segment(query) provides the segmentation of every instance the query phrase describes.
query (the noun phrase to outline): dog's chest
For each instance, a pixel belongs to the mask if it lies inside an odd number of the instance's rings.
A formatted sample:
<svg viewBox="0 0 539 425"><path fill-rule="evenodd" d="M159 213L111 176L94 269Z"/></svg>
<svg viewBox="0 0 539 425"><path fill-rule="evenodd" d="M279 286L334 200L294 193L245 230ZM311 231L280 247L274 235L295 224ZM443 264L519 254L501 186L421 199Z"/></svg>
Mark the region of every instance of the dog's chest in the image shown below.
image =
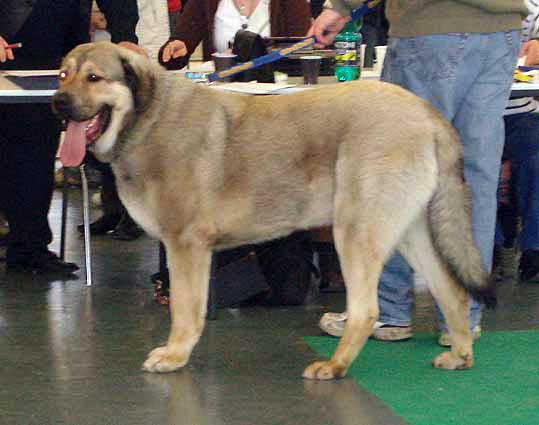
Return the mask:
<svg viewBox="0 0 539 425"><path fill-rule="evenodd" d="M160 233L160 228L153 212L152 204L148 198L149 195L145 192L143 182L139 181L135 176L127 174L115 167L115 173L119 196L126 209L134 220L150 235L159 239Z"/></svg>
<svg viewBox="0 0 539 425"><path fill-rule="evenodd" d="M151 210L144 201L144 198L139 195L136 196L128 190L120 191L120 197L124 205L131 216L148 234L156 238L160 238L160 230L154 215L151 214Z"/></svg>

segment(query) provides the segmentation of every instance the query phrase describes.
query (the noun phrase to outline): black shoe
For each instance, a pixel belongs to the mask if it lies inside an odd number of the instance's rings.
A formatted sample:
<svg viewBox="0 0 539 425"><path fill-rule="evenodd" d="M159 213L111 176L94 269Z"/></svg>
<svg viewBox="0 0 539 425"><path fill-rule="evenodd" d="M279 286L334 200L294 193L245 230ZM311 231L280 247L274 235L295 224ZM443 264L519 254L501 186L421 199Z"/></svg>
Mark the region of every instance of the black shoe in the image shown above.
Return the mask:
<svg viewBox="0 0 539 425"><path fill-rule="evenodd" d="M60 259L56 254L50 251L39 251L17 259L16 261L7 260L7 271L21 272L25 273L42 274L71 274L80 269L75 263L65 262Z"/></svg>
<svg viewBox="0 0 539 425"><path fill-rule="evenodd" d="M109 232L114 230L119 223L122 215L116 215L108 214L110 215L105 215L90 224L90 235L103 235ZM76 227L81 235L84 233L84 225L81 224Z"/></svg>
<svg viewBox="0 0 539 425"><path fill-rule="evenodd" d="M133 220L129 215L130 214L125 213L119 223L111 233L111 237L116 240L131 241L136 239L140 237L144 232Z"/></svg>
<svg viewBox="0 0 539 425"><path fill-rule="evenodd" d="M539 283L539 250L527 250L522 253L519 268L519 277L521 282L538 281Z"/></svg>

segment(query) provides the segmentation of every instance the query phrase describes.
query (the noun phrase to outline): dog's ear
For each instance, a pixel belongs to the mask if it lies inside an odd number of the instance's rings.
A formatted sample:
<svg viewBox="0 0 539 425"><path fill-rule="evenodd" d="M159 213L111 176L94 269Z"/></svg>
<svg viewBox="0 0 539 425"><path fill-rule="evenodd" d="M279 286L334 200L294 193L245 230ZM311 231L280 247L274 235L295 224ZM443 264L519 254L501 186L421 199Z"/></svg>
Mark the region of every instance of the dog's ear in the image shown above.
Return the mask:
<svg viewBox="0 0 539 425"><path fill-rule="evenodd" d="M136 112L142 112L148 108L152 99L155 88L156 76L148 59L140 54L130 51L124 48L119 48L120 52L120 58L124 73L125 81L133 94Z"/></svg>

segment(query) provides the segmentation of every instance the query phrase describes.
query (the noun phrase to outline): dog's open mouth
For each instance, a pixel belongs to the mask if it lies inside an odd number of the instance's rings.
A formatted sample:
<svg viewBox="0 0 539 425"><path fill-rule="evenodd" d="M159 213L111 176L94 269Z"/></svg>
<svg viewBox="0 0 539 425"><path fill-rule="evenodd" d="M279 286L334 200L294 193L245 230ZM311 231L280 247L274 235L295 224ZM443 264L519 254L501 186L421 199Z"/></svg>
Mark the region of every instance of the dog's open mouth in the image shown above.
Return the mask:
<svg viewBox="0 0 539 425"><path fill-rule="evenodd" d="M93 144L107 129L111 119L111 108L105 105L95 116L88 120L80 121L69 120L64 140L61 147L59 154L62 164L67 167L72 167L80 165L84 158L87 146Z"/></svg>

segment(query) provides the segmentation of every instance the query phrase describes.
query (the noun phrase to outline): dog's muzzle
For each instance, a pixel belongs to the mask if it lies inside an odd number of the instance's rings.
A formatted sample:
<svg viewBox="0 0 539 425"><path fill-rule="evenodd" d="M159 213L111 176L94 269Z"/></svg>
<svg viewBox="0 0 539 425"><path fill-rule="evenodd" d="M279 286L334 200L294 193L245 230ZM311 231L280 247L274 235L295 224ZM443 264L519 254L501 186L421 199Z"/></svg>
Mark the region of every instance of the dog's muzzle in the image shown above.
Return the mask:
<svg viewBox="0 0 539 425"><path fill-rule="evenodd" d="M69 119L72 112L72 103L73 105L72 97L69 93L65 92L56 92L52 99L52 105L53 111L57 114L59 118L64 119Z"/></svg>

